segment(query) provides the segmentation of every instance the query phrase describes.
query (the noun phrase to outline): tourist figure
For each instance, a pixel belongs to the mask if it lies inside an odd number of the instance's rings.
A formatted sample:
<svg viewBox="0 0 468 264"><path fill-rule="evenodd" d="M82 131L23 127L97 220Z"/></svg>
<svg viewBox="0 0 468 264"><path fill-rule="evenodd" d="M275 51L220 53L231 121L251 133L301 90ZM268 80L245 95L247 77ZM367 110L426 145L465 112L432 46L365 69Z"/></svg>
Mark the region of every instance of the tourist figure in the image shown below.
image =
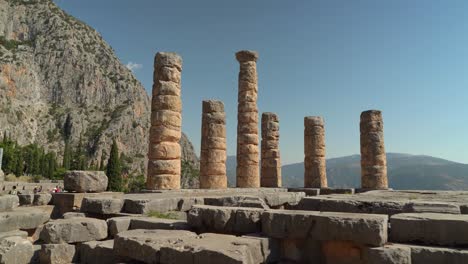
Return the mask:
<svg viewBox="0 0 468 264"><path fill-rule="evenodd" d="M16 188L17 190L16 185L15 187L14 185L12 190L10 190L10 194L13 195L17 195L17 191Z"/></svg>

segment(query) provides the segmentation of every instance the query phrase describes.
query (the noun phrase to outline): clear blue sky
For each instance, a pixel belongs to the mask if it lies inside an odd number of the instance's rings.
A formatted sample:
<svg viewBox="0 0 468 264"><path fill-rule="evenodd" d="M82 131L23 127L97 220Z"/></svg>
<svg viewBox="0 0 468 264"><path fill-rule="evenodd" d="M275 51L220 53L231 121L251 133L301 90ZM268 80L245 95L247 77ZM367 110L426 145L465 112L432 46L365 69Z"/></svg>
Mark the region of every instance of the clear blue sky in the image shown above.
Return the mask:
<svg viewBox="0 0 468 264"><path fill-rule="evenodd" d="M326 126L327 158L359 153L359 116L362 110L379 109L383 111L385 127L385 143L387 151L430 155L468 164L468 48L468 1L408 0L377 1L373 0L322 0L318 1L306 0L285 1L273 0L246 0L230 1L208 0L191 1L119 0L56 0L58 4L68 12L98 30L125 64L130 62L142 65L133 71L149 92L152 84L153 58L156 51L176 51L183 57L182 89L183 97L183 127L198 151L200 143L201 103L203 99L219 99L225 102L228 126L228 154L234 154L236 147L237 82L238 64L233 54L240 49L258 50L259 97L258 104L260 112L276 112L280 118L282 164L303 161L303 116L318 115L325 117Z"/></svg>

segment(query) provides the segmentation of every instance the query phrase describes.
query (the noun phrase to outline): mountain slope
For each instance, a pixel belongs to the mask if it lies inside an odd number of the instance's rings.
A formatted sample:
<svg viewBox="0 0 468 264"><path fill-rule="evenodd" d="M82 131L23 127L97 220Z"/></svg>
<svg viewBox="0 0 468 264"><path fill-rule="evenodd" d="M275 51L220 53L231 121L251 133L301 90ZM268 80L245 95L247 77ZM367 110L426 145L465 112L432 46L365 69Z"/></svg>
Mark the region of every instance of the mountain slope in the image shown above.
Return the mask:
<svg viewBox="0 0 468 264"><path fill-rule="evenodd" d="M388 173L390 187L396 189L460 190L468 190L468 165L429 156L419 155L413 155L397 153L387 153ZM360 187L360 155L354 155L337 158L327 159L327 178L330 187ZM282 167L283 182L284 186L299 187L303 186L303 181L304 167L303 163L298 163L294 164L289 164ZM235 157L229 157L227 166L230 182L235 182Z"/></svg>
<svg viewBox="0 0 468 264"><path fill-rule="evenodd" d="M0 0L0 132L8 131L20 144L37 143L61 155L64 147L63 138L61 132L67 115L70 114L72 121L71 143L76 145L81 135L86 145L88 155L95 164L108 155L112 139L116 138L119 148L127 157L131 157L133 171L142 172L146 169L146 157L148 145L150 103L147 93L141 84L125 66L119 61L111 47L105 42L97 31L62 11L51 0ZM197 161L190 142L184 134L181 142L185 159Z"/></svg>

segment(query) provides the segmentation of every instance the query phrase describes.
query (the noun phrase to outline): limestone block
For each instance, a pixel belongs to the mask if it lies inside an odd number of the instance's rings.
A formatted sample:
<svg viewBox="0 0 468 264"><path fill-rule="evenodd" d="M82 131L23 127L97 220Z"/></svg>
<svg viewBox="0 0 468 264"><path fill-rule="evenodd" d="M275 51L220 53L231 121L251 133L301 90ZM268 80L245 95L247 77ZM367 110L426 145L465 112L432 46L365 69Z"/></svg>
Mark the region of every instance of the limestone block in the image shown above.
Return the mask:
<svg viewBox="0 0 468 264"><path fill-rule="evenodd" d="M288 192L303 192L307 195L305 196L316 196L320 195L320 188L288 188Z"/></svg>
<svg viewBox="0 0 468 264"><path fill-rule="evenodd" d="M0 195L0 212L6 211L18 207L19 203L19 199L17 195Z"/></svg>
<svg viewBox="0 0 468 264"><path fill-rule="evenodd" d="M39 254L40 263L55 264L64 264L73 263L78 260L78 255L76 250L75 245L65 244L43 244L40 249Z"/></svg>
<svg viewBox="0 0 468 264"><path fill-rule="evenodd" d="M189 211L187 221L189 225L201 231L215 232L231 234L242 234L257 233L261 231L261 215L264 210L255 208L228 207L224 207L201 205L196 205Z"/></svg>
<svg viewBox="0 0 468 264"><path fill-rule="evenodd" d="M269 209L269 207L265 202L264 200L258 197L254 196L222 196L220 197L205 197L204 200L204 204L207 205L215 206L236 207L247 207L254 208Z"/></svg>
<svg viewBox="0 0 468 264"><path fill-rule="evenodd" d="M459 245L468 245L468 215L439 214L435 213L406 213L391 216L390 221L391 224L390 241L397 242L417 242L429 245L454 246Z"/></svg>
<svg viewBox="0 0 468 264"><path fill-rule="evenodd" d="M262 213L262 232L269 237L280 238L305 238L310 237L319 240L346 240L361 244L375 246L380 246L387 242L387 228L388 217L384 215L354 214L346 213L324 212L312 212L284 210L268 210Z"/></svg>
<svg viewBox="0 0 468 264"><path fill-rule="evenodd" d="M68 213L64 213L62 217L63 219L67 219L81 217L86 217L86 214L81 212L66 212Z"/></svg>
<svg viewBox="0 0 468 264"><path fill-rule="evenodd" d="M30 263L34 253L34 251L32 243L26 239L19 237L10 237L0 240L0 264L26 264Z"/></svg>
<svg viewBox="0 0 468 264"><path fill-rule="evenodd" d="M304 197L305 199L305 193L301 192L279 192L277 193L265 193L264 196L265 202L271 207L292 206L297 205Z"/></svg>
<svg viewBox="0 0 468 264"><path fill-rule="evenodd" d="M119 233L114 241L114 251L123 256L147 263L182 263L186 264L205 263L264 263L269 256L262 252L262 241L256 238L238 237L229 235L213 234L207 234L197 235L189 231L173 230L132 230Z"/></svg>
<svg viewBox="0 0 468 264"><path fill-rule="evenodd" d="M115 235L121 232L129 230L130 226L130 223L133 218L134 217L114 217L106 220L108 227L109 237L115 237Z"/></svg>
<svg viewBox="0 0 468 264"><path fill-rule="evenodd" d="M46 223L40 235L41 240L47 243L69 243L84 242L96 240L101 240L107 237L108 233L106 221L92 218L79 218L60 219Z"/></svg>
<svg viewBox="0 0 468 264"><path fill-rule="evenodd" d="M138 229L155 229L176 230L189 230L190 228L186 221L181 220L165 219L153 217L137 217L131 219L129 230Z"/></svg>
<svg viewBox="0 0 468 264"><path fill-rule="evenodd" d="M85 197L82 201L81 212L89 213L104 214L113 214L120 213L123 207L124 203L123 199L119 199L108 197Z"/></svg>
<svg viewBox="0 0 468 264"><path fill-rule="evenodd" d="M52 195L49 193L36 193L38 194L34 194L34 199L33 204L36 206L44 205L48 205L51 201L52 199Z"/></svg>
<svg viewBox="0 0 468 264"><path fill-rule="evenodd" d="M17 237L26 238L28 237L28 233L26 231L16 230L12 230L14 231L0 232L0 240L10 237Z"/></svg>
<svg viewBox="0 0 468 264"><path fill-rule="evenodd" d="M106 191L108 182L108 178L103 171L68 171L64 177L64 186L65 190L72 192L101 192Z"/></svg>
<svg viewBox="0 0 468 264"><path fill-rule="evenodd" d="M123 257L119 257L113 250L114 244L114 240L106 240L104 241L92 241L81 244L80 249L80 263L93 264L105 264L124 263L128 263L132 261Z"/></svg>
<svg viewBox="0 0 468 264"><path fill-rule="evenodd" d="M27 207L21 207L13 210L12 211L0 212L0 232L6 232L15 230L20 229L34 229L49 220L50 215L44 211L39 209Z"/></svg>
<svg viewBox="0 0 468 264"><path fill-rule="evenodd" d="M366 248L364 251L364 258L367 263L372 264L370 263L389 264L412 264L411 257L411 248L403 245L386 245L382 247Z"/></svg>
<svg viewBox="0 0 468 264"><path fill-rule="evenodd" d="M468 250L464 249L456 248L432 247L427 246L405 245L411 247L411 264L429 264L427 263L436 264L463 264L468 263Z"/></svg>

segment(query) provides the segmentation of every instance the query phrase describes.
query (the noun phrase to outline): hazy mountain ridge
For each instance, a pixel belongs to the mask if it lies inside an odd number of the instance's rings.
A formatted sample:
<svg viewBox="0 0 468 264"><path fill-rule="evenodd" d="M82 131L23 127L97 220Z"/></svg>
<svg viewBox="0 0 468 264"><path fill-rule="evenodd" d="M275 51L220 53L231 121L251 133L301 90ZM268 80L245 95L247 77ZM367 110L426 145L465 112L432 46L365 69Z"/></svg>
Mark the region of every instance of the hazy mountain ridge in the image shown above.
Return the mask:
<svg viewBox="0 0 468 264"><path fill-rule="evenodd" d="M398 153L387 153L388 173L390 187L396 189L463 190L468 190L468 164L459 163L439 158L423 155L414 155ZM327 174L328 182L330 187L360 187L360 155L352 155L327 160ZM282 167L283 182L284 186L297 187L303 186L303 181L304 167L303 163L287 164ZM235 157L229 156L227 165L228 171L228 176L230 183L235 182Z"/></svg>
<svg viewBox="0 0 468 264"><path fill-rule="evenodd" d="M0 0L0 133L6 131L21 144L37 143L49 150L55 151L59 156L63 153L64 143L61 131L67 115L70 114L72 120L71 143L75 146L82 136L90 161L98 164L102 156L107 156L114 137L119 145L119 150L132 160L133 171L142 172L146 170L146 157L148 150L148 138L150 122L150 100L143 86L119 60L110 46L104 41L99 33L87 25L64 12L52 0ZM189 140L184 134L181 140L184 159L197 162L197 157Z"/></svg>

